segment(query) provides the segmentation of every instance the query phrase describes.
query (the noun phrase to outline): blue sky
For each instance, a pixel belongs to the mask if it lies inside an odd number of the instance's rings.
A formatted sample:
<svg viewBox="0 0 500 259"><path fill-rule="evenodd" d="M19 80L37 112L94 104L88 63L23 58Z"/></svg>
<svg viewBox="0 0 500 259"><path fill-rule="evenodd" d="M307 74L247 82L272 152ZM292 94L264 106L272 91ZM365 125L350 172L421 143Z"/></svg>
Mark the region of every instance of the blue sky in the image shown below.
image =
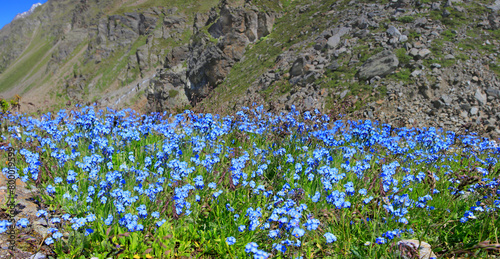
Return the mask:
<svg viewBox="0 0 500 259"><path fill-rule="evenodd" d="M5 25L11 22L14 17L19 13L21 13L29 10L33 4L38 3L44 3L48 0L0 0L0 29L4 27L4 25Z"/></svg>

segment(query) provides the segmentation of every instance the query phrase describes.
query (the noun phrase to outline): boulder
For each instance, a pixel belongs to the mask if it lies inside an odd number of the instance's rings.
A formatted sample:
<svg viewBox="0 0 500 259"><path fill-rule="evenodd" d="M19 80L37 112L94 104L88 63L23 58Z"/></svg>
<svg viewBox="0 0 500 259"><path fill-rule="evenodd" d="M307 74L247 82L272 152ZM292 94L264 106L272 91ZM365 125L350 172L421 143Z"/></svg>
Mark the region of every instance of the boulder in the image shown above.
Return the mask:
<svg viewBox="0 0 500 259"><path fill-rule="evenodd" d="M478 101L480 105L485 105L487 101L487 97L485 93L484 95L479 89L477 89L474 96L477 101Z"/></svg>
<svg viewBox="0 0 500 259"><path fill-rule="evenodd" d="M417 58L423 59L428 56L431 52L429 49L422 49L418 51Z"/></svg>
<svg viewBox="0 0 500 259"><path fill-rule="evenodd" d="M400 252L402 257L406 259L409 258L415 258L424 259L437 258L437 257L432 251L430 244L427 243L423 241L415 240L411 239L413 240L402 240L397 243L401 247L399 252ZM414 254L416 251L416 255Z"/></svg>
<svg viewBox="0 0 500 259"><path fill-rule="evenodd" d="M332 37L328 38L327 45L329 49L334 49L339 45L340 41L340 36L338 35L333 35Z"/></svg>
<svg viewBox="0 0 500 259"><path fill-rule="evenodd" d="M367 80L373 77L378 76L382 77L387 75L396 70L399 64L398 58L390 50L385 50L371 57L363 64L358 72L358 77L363 80Z"/></svg>
<svg viewBox="0 0 500 259"><path fill-rule="evenodd" d="M398 29L393 26L389 26L389 27L386 32L387 32L387 34L391 35L391 36L399 38L402 34L400 33Z"/></svg>
<svg viewBox="0 0 500 259"><path fill-rule="evenodd" d="M496 89L491 87L486 90L486 91L489 96L493 96L495 98L500 98L500 90L498 89Z"/></svg>
<svg viewBox="0 0 500 259"><path fill-rule="evenodd" d="M335 59L331 64L327 66L327 69L332 71L336 71L339 67L340 69L340 65Z"/></svg>
<svg viewBox="0 0 500 259"><path fill-rule="evenodd" d="M304 66L306 62L304 57L300 57L296 59L291 68L289 74L290 72L290 76L293 77L300 76L304 74Z"/></svg>
<svg viewBox="0 0 500 259"><path fill-rule="evenodd" d="M271 33L272 29L273 29L273 25L275 21L275 15L271 13L271 14L261 12L259 13L258 14L258 20L257 37L259 38L264 37Z"/></svg>
<svg viewBox="0 0 500 259"><path fill-rule="evenodd" d="M339 27L341 28L336 28L332 29L330 33L331 33L332 36L328 38L327 45L329 49L335 49L340 43L341 37L348 33L350 30L350 28L344 27Z"/></svg>

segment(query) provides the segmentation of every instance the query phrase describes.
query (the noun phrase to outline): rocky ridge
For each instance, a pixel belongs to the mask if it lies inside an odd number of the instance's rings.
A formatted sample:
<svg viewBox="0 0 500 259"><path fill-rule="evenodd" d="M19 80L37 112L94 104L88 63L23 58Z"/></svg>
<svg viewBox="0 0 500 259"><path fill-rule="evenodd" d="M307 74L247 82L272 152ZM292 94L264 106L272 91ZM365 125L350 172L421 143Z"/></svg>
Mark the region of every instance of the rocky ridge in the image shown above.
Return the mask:
<svg viewBox="0 0 500 259"><path fill-rule="evenodd" d="M270 110L279 111L289 110L292 105L301 110L339 111L338 106L348 106L343 110L357 118L374 119L397 126L414 127L437 127L458 132L465 130L477 131L484 136L496 139L500 136L500 117L499 113L500 89L498 57L499 43L495 35L499 35L499 15L493 3L484 4L471 1L432 1L427 3L420 1L401 0L383 4L351 1L345 6L338 2L330 5L298 4L282 18L276 18L276 22L304 13L309 14L309 28L318 27L315 31L297 29L296 35L308 34L304 40L288 39L294 43L271 56L261 49L252 53L260 59L268 57L270 65L261 69L260 75L242 83L244 94L238 94L233 90L240 86L232 82L238 72L226 72L239 61L244 64L246 59L255 58L241 51L222 68L215 62L199 62L194 66L192 60L220 60L221 51L226 46L230 33L213 34L225 36L216 43L202 44L191 43L187 54L188 66L185 73L188 80L180 81L191 104L199 103L197 99L211 93L200 105L200 110L215 110L230 106L231 110L261 102ZM279 34L284 32L275 30L267 38L267 46L285 46L287 42L281 41ZM169 103L161 109L175 107L175 103L151 97L158 93L156 85L151 87L148 94L150 103ZM326 15L326 25L322 31L314 22L321 15ZM228 10L220 9L220 20L227 20ZM257 61L250 64L246 69L258 67ZM242 35L246 27L236 27L229 30L238 29ZM258 41L252 48L264 48ZM241 50L248 42L241 41Z"/></svg>
<svg viewBox="0 0 500 259"><path fill-rule="evenodd" d="M177 47L167 54L165 68L160 70L157 79L152 82L147 94L149 103L148 110L153 111L161 111L173 108L185 107L190 104L194 105L199 101L207 96L210 91L223 81L232 68L244 55L247 46L259 39L266 36L272 31L272 27L277 15L276 13L261 12L254 6L248 4L242 7L230 7L227 3L221 2L219 12L213 7L208 14L196 14L193 26L193 36L189 44Z"/></svg>
<svg viewBox="0 0 500 259"><path fill-rule="evenodd" d="M375 3L360 0L344 1L224 1L198 6L194 2L179 10L174 2L160 6L145 1L142 5L127 1L119 7L115 0L85 0L79 1L49 1L27 18L15 21L0 32L0 45L11 46L0 54L4 67L0 67L0 83L13 82L32 95L32 101L43 91L46 99L56 100L61 108L64 104L96 102L103 106L117 103L109 93L138 81L147 80L150 75L155 74L146 90L140 90L123 101L121 108L143 102L145 112L165 111L177 112L191 107L198 111L223 113L256 103L264 104L268 110L278 112L288 110L293 105L300 110L319 110L337 117L343 112L354 118L365 118L407 127L440 127L446 130L474 130L487 137L497 139L500 133L499 102L500 95L498 58L500 29L498 1L445 0L437 1L396 0ZM25 38L40 39L48 35L48 41L42 41L50 50L33 69L41 71L26 78L12 80L13 72L27 64L15 59L35 51ZM19 46L12 46L13 39L20 41ZM48 81L37 90L34 85ZM56 10L66 10L63 16Z"/></svg>

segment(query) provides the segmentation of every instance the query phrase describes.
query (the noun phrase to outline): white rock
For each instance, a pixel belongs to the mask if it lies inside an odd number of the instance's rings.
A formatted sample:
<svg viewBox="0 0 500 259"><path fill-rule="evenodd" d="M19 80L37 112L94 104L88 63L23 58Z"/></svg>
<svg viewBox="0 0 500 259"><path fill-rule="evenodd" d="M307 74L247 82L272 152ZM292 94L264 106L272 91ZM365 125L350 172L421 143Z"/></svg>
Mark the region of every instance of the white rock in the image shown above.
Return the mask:
<svg viewBox="0 0 500 259"><path fill-rule="evenodd" d="M401 34L398 29L393 26L389 26L389 27L386 32L390 35L394 37L400 38Z"/></svg>
<svg viewBox="0 0 500 259"><path fill-rule="evenodd" d="M416 77L420 75L421 75L422 71L420 70L416 70L412 72L411 75L412 77Z"/></svg>
<svg viewBox="0 0 500 259"><path fill-rule="evenodd" d="M471 116L472 115L476 115L478 113L479 109L476 107L472 107L470 111Z"/></svg>
<svg viewBox="0 0 500 259"><path fill-rule="evenodd" d="M398 242L398 245L405 246L409 248L410 247L417 250L418 252L419 259L424 259L437 258L437 256L432 252L431 247L429 244L423 241L415 240L403 240ZM410 258L402 254L403 258Z"/></svg>
<svg viewBox="0 0 500 259"><path fill-rule="evenodd" d="M487 100L487 96L484 94L478 89L477 89L474 96L476 100L481 104L479 105L482 105L486 104Z"/></svg>
<svg viewBox="0 0 500 259"><path fill-rule="evenodd" d="M428 49L421 49L418 53L418 57L423 58L424 58L430 54L432 52Z"/></svg>

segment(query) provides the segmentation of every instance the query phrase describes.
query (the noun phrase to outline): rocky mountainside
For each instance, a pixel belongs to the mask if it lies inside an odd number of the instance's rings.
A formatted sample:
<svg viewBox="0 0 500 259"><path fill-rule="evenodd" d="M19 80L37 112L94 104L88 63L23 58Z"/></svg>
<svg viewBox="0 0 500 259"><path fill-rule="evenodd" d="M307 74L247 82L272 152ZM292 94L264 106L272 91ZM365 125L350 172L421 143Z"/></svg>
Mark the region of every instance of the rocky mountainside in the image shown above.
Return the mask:
<svg viewBox="0 0 500 259"><path fill-rule="evenodd" d="M97 102L101 105L118 108L130 106L147 111L164 111L175 112L190 108L200 111L226 114L244 106L263 104L268 110L279 112L295 107L300 110L318 110L329 113L336 119L341 113L357 118L376 119L396 126L417 127L433 126L455 131L472 130L497 140L500 135L500 65L498 59L500 35L500 1L445 0L337 1L249 1L155 1L83 0L79 1L49 0L32 15L15 21L0 32L0 57L5 65L0 67L0 89L6 97L22 93L24 103L22 109L33 112L45 103L46 108L60 108L72 103Z"/></svg>

